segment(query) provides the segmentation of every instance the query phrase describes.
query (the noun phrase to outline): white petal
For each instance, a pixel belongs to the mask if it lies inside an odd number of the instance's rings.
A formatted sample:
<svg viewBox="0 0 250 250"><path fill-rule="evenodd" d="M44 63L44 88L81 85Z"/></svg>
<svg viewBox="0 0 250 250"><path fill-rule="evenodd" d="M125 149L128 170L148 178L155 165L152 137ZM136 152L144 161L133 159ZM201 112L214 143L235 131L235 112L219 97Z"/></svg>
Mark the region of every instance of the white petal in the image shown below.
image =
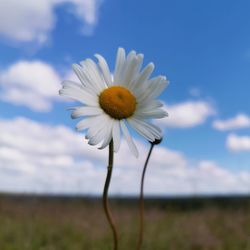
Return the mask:
<svg viewBox="0 0 250 250"><path fill-rule="evenodd" d="M81 71L81 67L77 64L73 64L72 67L73 70L75 74L76 74L80 81L83 85L83 86L87 86L89 83L89 79L87 79L85 75L83 75Z"/></svg>
<svg viewBox="0 0 250 250"><path fill-rule="evenodd" d="M82 84L77 83L69 80L64 81L62 82L63 88L72 88L86 92L91 95L95 97L96 97L96 94L90 89L88 88L90 87L85 86Z"/></svg>
<svg viewBox="0 0 250 250"><path fill-rule="evenodd" d="M130 125L131 126L141 135L149 141L153 142L155 140L154 136L150 133L143 127L142 127L137 123L130 119L128 119L128 122Z"/></svg>
<svg viewBox="0 0 250 250"><path fill-rule="evenodd" d="M133 89L135 92L137 88L141 89L141 88L145 82L149 77L153 71L154 69L154 65L153 63L149 63L138 76L133 85Z"/></svg>
<svg viewBox="0 0 250 250"><path fill-rule="evenodd" d="M99 67L101 68L103 75L104 78L107 85L110 86L112 85L111 73L110 72L108 65L106 61L101 55L97 54L95 55L99 62Z"/></svg>
<svg viewBox="0 0 250 250"><path fill-rule="evenodd" d="M104 138L105 132L104 128L100 130L96 133L96 134L89 139L88 144L91 145L96 145L100 143Z"/></svg>
<svg viewBox="0 0 250 250"><path fill-rule="evenodd" d="M160 82L161 80L161 76L156 76L158 77L154 77L149 80L145 81L143 85L141 85L136 89L137 93L137 98L139 102L140 99L140 101L144 98L152 91L153 87L157 86Z"/></svg>
<svg viewBox="0 0 250 250"><path fill-rule="evenodd" d="M87 142L91 145L95 145L102 141L104 138L106 131L105 133L105 128L107 125L107 116L105 115L100 115L96 120L96 122L94 126L90 127L86 134L85 138L89 139L89 142Z"/></svg>
<svg viewBox="0 0 250 250"><path fill-rule="evenodd" d="M97 107L99 105L97 97L85 91L84 90L83 88L79 87L76 86L78 85L64 85L64 86L59 92L59 94L70 98L72 99L88 105Z"/></svg>
<svg viewBox="0 0 250 250"><path fill-rule="evenodd" d="M75 73L78 77L82 84L86 87L91 91L96 94L99 94L100 92L95 83L90 76L90 75L87 68L85 67L81 67L81 66L77 64L73 64L72 67Z"/></svg>
<svg viewBox="0 0 250 250"><path fill-rule="evenodd" d="M134 117L140 119L154 119L152 118L157 119L163 118L167 116L168 116L168 114L165 110L161 109L154 109L154 110L139 112L135 112Z"/></svg>
<svg viewBox="0 0 250 250"><path fill-rule="evenodd" d="M138 102L142 102L146 100L149 101L147 100L153 99L159 96L164 89L165 89L168 84L168 82L165 77L160 76L154 79L149 80L148 83L147 89L145 89L144 93L138 97Z"/></svg>
<svg viewBox="0 0 250 250"><path fill-rule="evenodd" d="M157 126L151 123L150 123L147 121L141 119L137 119L133 117L133 118L137 123L146 128L149 132L155 136L155 139L161 139L162 137L162 133L161 129Z"/></svg>
<svg viewBox="0 0 250 250"><path fill-rule="evenodd" d="M145 102L141 102L137 104L136 109L138 111L147 111L162 107L163 105L160 101L156 100L152 100Z"/></svg>
<svg viewBox="0 0 250 250"><path fill-rule="evenodd" d="M151 124L149 124L144 121L137 119L133 117L134 118L131 118L127 119L128 122L135 130L149 141L153 142L156 139L160 139L161 137L161 133Z"/></svg>
<svg viewBox="0 0 250 250"><path fill-rule="evenodd" d="M76 64L72 66L76 74L78 73L78 74L79 79L82 79L82 82L85 78L85 84L87 88L92 89L90 90L99 95L100 91L99 85L98 85L93 77L93 75L92 73L87 66L86 64L85 66L83 62L81 62L81 66Z"/></svg>
<svg viewBox="0 0 250 250"><path fill-rule="evenodd" d="M132 81L135 76L136 72L137 59L136 56L135 52L133 51L128 55L128 58L126 62L126 65L124 69L124 76L122 80L117 84L120 84L126 86ZM131 53L133 52L134 52L135 53Z"/></svg>
<svg viewBox="0 0 250 250"><path fill-rule="evenodd" d="M74 119L78 118L82 116L94 116L98 115L103 114L103 110L102 109L98 107L93 107L85 106L83 107L79 107L74 110L71 115L72 119Z"/></svg>
<svg viewBox="0 0 250 250"><path fill-rule="evenodd" d="M107 132L107 127L109 126L110 118L106 115L105 114L101 116L102 121L98 122L100 125L99 129L90 139L88 143L91 145L95 145L105 140Z"/></svg>
<svg viewBox="0 0 250 250"><path fill-rule="evenodd" d="M102 144L100 148L99 146L99 149L102 149L106 147L110 142L112 138L112 133L113 123L113 119L109 119L109 121L106 126L105 129L106 134L105 136Z"/></svg>
<svg viewBox="0 0 250 250"><path fill-rule="evenodd" d="M138 73L140 70L143 62L144 56L143 54L138 54L137 56L137 60L138 66L137 64L138 69L137 67Z"/></svg>
<svg viewBox="0 0 250 250"><path fill-rule="evenodd" d="M80 62L80 64L84 67L86 67L89 73L89 77L92 79L93 83L95 83L96 86L100 92L105 88L106 88L106 85L95 62L94 61L90 59L86 59L85 61Z"/></svg>
<svg viewBox="0 0 250 250"><path fill-rule="evenodd" d="M130 79L132 79L127 85L128 88L133 90L133 86L131 86L135 84L135 80L136 80L139 74L139 72L141 68L143 60L143 56L144 58L143 54L138 54L136 57L136 63L134 67L133 72L132 71L133 77Z"/></svg>
<svg viewBox="0 0 250 250"><path fill-rule="evenodd" d="M169 82L166 78L167 77L162 77L160 84L158 85L161 85L157 87L159 88L155 88L154 91L152 91L150 98L155 98L159 96L164 89L168 86Z"/></svg>
<svg viewBox="0 0 250 250"><path fill-rule="evenodd" d="M85 118L79 122L77 123L76 128L79 132L80 131L84 130L90 127L95 124L96 124L96 118L98 117L87 117Z"/></svg>
<svg viewBox="0 0 250 250"><path fill-rule="evenodd" d="M153 130L151 131L155 133L160 137L155 138L157 139L161 139L162 135L162 133L161 129L157 126L149 122L144 120L143 122L143 120L139 120L141 123L145 125L148 129Z"/></svg>
<svg viewBox="0 0 250 250"><path fill-rule="evenodd" d="M92 138L98 133L99 129L99 127L95 124L96 125L92 125L88 130L85 136L86 139L91 140L91 138Z"/></svg>
<svg viewBox="0 0 250 250"><path fill-rule="evenodd" d="M114 84L116 84L120 82L121 81L121 77L124 69L124 65L126 60L125 55L125 50L122 48L118 48L116 62L114 74Z"/></svg>
<svg viewBox="0 0 250 250"><path fill-rule="evenodd" d="M73 88L74 87L80 89L84 89L84 86L76 82L69 80L65 80L61 83L63 87L72 87Z"/></svg>
<svg viewBox="0 0 250 250"><path fill-rule="evenodd" d="M138 150L129 132L129 131L126 126L124 121L122 120L120 120L120 123L121 129L124 135L130 149L133 154L137 157L139 156Z"/></svg>
<svg viewBox="0 0 250 250"><path fill-rule="evenodd" d="M119 121L115 120L113 124L112 134L114 145L114 151L117 152L118 152L120 145L120 125Z"/></svg>

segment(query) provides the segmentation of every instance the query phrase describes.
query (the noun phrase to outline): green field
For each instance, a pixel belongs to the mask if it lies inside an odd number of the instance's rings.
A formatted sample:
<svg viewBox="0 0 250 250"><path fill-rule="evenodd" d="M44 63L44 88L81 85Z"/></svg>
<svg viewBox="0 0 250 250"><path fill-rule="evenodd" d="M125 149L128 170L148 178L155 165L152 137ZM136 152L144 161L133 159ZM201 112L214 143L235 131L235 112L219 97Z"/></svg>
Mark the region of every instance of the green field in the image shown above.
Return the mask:
<svg viewBox="0 0 250 250"><path fill-rule="evenodd" d="M100 200L96 199L82 199L34 197L0 196L0 250L112 250L112 244L111 233L105 219ZM150 250L250 250L250 203L248 198L236 199L200 199L176 199L168 200L152 199L146 201L145 222L145 237L143 249ZM111 205L119 228L120 244L120 250L135 250L137 231L138 213L136 200L127 199L123 200L112 200Z"/></svg>

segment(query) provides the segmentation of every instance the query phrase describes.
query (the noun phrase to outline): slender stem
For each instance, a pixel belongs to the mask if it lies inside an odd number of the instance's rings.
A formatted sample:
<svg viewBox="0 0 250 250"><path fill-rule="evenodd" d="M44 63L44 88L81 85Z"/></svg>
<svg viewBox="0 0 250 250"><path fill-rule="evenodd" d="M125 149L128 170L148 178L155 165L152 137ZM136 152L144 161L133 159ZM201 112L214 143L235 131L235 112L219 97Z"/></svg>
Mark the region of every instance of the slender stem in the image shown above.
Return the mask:
<svg viewBox="0 0 250 250"><path fill-rule="evenodd" d="M140 222L139 233L139 237L137 245L137 250L140 250L142 246L143 239L144 225L144 192L143 194L144 186L144 180L147 167L153 148L155 144L151 143L151 146L146 160L144 166L141 178L140 195L140 199L139 203L140 209Z"/></svg>
<svg viewBox="0 0 250 250"><path fill-rule="evenodd" d="M109 145L109 160L107 170L107 174L103 192L103 205L105 213L106 216L111 228L113 235L113 245L114 243L113 249L116 250L118 249L118 236L114 221L112 215L110 211L108 200L108 191L111 178L112 174L113 165L114 153L113 145L113 141L112 139Z"/></svg>

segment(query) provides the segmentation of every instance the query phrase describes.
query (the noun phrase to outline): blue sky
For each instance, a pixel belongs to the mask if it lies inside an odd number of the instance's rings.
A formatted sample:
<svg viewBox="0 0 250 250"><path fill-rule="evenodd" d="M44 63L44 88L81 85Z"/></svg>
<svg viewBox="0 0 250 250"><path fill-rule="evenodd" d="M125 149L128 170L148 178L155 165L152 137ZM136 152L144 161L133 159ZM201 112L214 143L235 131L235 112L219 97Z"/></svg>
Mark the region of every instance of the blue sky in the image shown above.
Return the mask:
<svg viewBox="0 0 250 250"><path fill-rule="evenodd" d="M87 187L80 183L91 180L101 182L105 175L105 154L100 152L103 158L99 161L88 155L100 153L97 149L84 146L85 155L60 149L32 151L33 143L41 141L45 145L58 138L61 126L66 130L70 141L62 141L65 146L80 140L84 136L74 131L76 121L72 121L65 108L71 104L56 95L62 80L72 77L71 64L80 61L97 53L103 54L113 70L116 51L120 45L128 51L133 49L145 55L145 64L153 60L156 67L153 75L165 74L171 83L160 98L165 104L170 117L158 123L164 130L165 138L151 162L156 167L148 175L147 194L224 193L249 192L250 170L250 129L249 83L250 79L250 18L249 14L250 4L247 0L238 2L222 0L218 1L179 0L173 1L64 0L54 0L38 1L34 7L31 0L24 0L21 4L18 0L0 1L0 13L4 20L0 25L0 52L1 56L0 69L0 122L1 134L5 134L5 138L0 139L0 176L6 181L0 185L0 189L7 191L100 193L102 188L94 187L89 183ZM138 161L132 159L131 167L126 170L125 163L118 161L117 176L112 192L125 194L137 192L136 181L140 173L143 158ZM82 162L89 166L89 175L78 177ZM148 145L135 134L142 151L146 152ZM127 150L125 145L120 157L126 159ZM48 181L48 177L57 178L53 175L61 176L56 182ZM124 190L118 180L125 185L131 185L130 190ZM31 144L22 147L17 143L22 140ZM196 191L191 188L190 179L196 182ZM43 131L49 133L42 138L41 132L38 136L35 131ZM161 162L155 158L163 156L170 158ZM127 170L132 178L121 177ZM33 157L35 155L43 160L37 162ZM49 163L57 165L52 170ZM23 131L27 127L34 131ZM72 176L67 175L71 171Z"/></svg>

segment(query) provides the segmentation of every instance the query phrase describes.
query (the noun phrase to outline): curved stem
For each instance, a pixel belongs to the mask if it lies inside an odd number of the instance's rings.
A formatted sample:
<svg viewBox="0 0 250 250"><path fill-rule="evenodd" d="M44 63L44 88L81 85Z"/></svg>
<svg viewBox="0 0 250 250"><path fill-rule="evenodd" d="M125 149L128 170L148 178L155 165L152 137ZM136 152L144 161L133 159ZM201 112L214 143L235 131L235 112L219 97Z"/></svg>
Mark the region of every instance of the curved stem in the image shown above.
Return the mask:
<svg viewBox="0 0 250 250"><path fill-rule="evenodd" d="M108 191L111 178L112 174L113 164L114 152L113 145L113 141L112 139L109 145L109 160L108 164L107 173L106 179L103 192L103 205L105 213L106 216L111 228L113 235L113 241L114 245L113 249L116 250L118 249L118 237L117 230L115 226L113 218L109 208L108 197Z"/></svg>
<svg viewBox="0 0 250 250"><path fill-rule="evenodd" d="M144 166L141 179L140 194L140 199L139 203L140 209L140 224L139 233L139 237L137 245L137 250L140 250L142 246L143 239L144 225L144 192L143 194L144 186L144 180L147 167L154 145L155 144L151 143L151 146L146 160Z"/></svg>

